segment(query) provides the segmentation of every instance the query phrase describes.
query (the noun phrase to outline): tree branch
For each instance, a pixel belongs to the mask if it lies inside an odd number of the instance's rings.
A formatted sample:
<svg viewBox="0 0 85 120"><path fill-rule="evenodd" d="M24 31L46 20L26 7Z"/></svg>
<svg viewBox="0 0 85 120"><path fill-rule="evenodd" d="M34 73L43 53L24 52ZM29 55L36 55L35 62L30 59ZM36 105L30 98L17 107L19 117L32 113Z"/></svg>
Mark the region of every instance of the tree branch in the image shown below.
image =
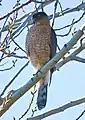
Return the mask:
<svg viewBox="0 0 85 120"><path fill-rule="evenodd" d="M73 59L74 60L78 62L85 63L85 59L77 56L74 56Z"/></svg>
<svg viewBox="0 0 85 120"><path fill-rule="evenodd" d="M29 0L28 2L24 3L20 6L10 12L5 15L1 17L0 16L0 20L2 20L7 17L9 16L16 11L17 11L27 5L32 2L41 3L45 4L44 3L46 2L42 2L35 0L37 1L33 0Z"/></svg>
<svg viewBox="0 0 85 120"><path fill-rule="evenodd" d="M17 28L18 28L17 32L15 33L19 32L19 30L25 26L29 26L29 25L33 24L33 21L31 20L32 14L33 14L37 11L33 11L30 16L29 14L31 13L29 13L25 15L19 19L15 21L14 29ZM74 12L82 10L84 10L85 6L85 2L83 2L83 3L73 8L67 8L63 10L62 9L62 14L61 11L56 13L55 14L55 18L60 17L68 13ZM43 8L44 7L49 4L55 1L56 0L49 0L47 3L43 4ZM2 29L2 33L3 32L8 30L8 25L6 26ZM49 20L53 18L53 14L51 15L49 15ZM41 5L36 9L40 10L41 9ZM24 19L26 18L26 20L22 23L21 21ZM21 27L21 24L25 25ZM19 27L20 25L20 29ZM83 13L83 15L84 15L84 14ZM76 23L76 22L75 21L75 23Z"/></svg>
<svg viewBox="0 0 85 120"><path fill-rule="evenodd" d="M73 107L77 105L79 105L83 103L85 103L85 96L84 98L73 101L71 101L71 102L64 105L55 109L51 110L40 115L33 117L25 119L27 120L40 120L52 115L58 113L62 112L67 109Z"/></svg>
<svg viewBox="0 0 85 120"><path fill-rule="evenodd" d="M85 109L79 116L76 120L79 120L85 113Z"/></svg>
<svg viewBox="0 0 85 120"><path fill-rule="evenodd" d="M8 87L12 84L15 79L24 69L28 64L30 62L28 62L22 67L21 68L10 81L5 87L1 94L0 93L0 97L4 94Z"/></svg>
<svg viewBox="0 0 85 120"><path fill-rule="evenodd" d="M60 68L65 64L73 60L75 60L79 62L85 63L85 59L75 56L77 55L83 50L85 49L85 43L83 43L82 46L81 46L77 49L70 55L67 57L66 57L61 61L56 64L55 65L56 69L59 70L59 68ZM78 58L80 59L77 59ZM80 60L81 60L81 61L80 62Z"/></svg>

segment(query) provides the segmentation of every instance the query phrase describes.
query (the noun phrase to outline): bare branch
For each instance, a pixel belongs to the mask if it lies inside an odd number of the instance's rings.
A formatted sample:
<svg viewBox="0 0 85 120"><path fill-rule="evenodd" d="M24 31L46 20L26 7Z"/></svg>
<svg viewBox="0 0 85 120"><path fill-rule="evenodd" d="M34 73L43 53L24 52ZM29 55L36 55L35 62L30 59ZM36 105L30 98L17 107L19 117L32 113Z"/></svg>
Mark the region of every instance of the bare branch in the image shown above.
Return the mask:
<svg viewBox="0 0 85 120"><path fill-rule="evenodd" d="M13 82L18 75L23 71L21 70L25 70L24 69L28 64L30 62L27 62L16 74L5 87L0 95L1 97L3 95L8 88Z"/></svg>
<svg viewBox="0 0 85 120"><path fill-rule="evenodd" d="M7 16L2 28L1 31L3 30L7 21L9 17L10 16Z"/></svg>
<svg viewBox="0 0 85 120"><path fill-rule="evenodd" d="M26 52L18 43L17 45L17 41L16 43L14 39L12 39L13 43L15 43L16 46L18 46L18 48L24 52L25 54Z"/></svg>
<svg viewBox="0 0 85 120"><path fill-rule="evenodd" d="M0 18L0 20L2 20L16 11L17 11L27 5L32 2L43 3L44 4L46 2L41 2L33 0L29 0L28 2L24 3L20 6L13 10L7 14Z"/></svg>
<svg viewBox="0 0 85 120"><path fill-rule="evenodd" d="M52 27L53 27L55 19L55 15L58 3L59 3L59 0L56 0L54 10L52 21Z"/></svg>
<svg viewBox="0 0 85 120"><path fill-rule="evenodd" d="M76 120L78 120L84 115L85 111L85 109L79 116Z"/></svg>
<svg viewBox="0 0 85 120"><path fill-rule="evenodd" d="M1 51L3 55L1 56L0 61L1 61L6 58L9 57L13 57L23 59L24 58L25 59L29 59L25 56L16 55L15 51L18 50L16 48L10 53L11 52L6 52L6 50L8 47L4 48L0 48L0 52ZM20 49L20 47L16 42L16 44ZM26 53L22 48L21 47L22 51L24 51ZM5 56L4 57L4 55L5 55Z"/></svg>
<svg viewBox="0 0 85 120"><path fill-rule="evenodd" d="M70 24L60 28L56 29L55 30L55 31L64 29L71 26L72 25L76 24L77 23L84 17L85 13L85 11L80 17L79 19L75 21ZM72 19L72 21L73 21L73 20Z"/></svg>
<svg viewBox="0 0 85 120"><path fill-rule="evenodd" d="M31 18L32 16L31 17L30 13L25 14L23 17L22 17L17 20L15 20L15 24L13 29L16 29L18 26L19 28L19 26L22 22L21 21L26 18L28 17ZM41 7L44 7L48 5L49 4L50 4L56 0L49 0L45 2L42 4L41 2L41 6L40 4L38 8L37 9L39 10L43 8ZM25 24L28 23L27 26L33 24L32 20L28 19L27 18L24 22ZM2 29L2 33L3 32L8 30L8 26L9 25L5 26L6 27ZM31 13L31 14L33 14L37 11L36 10ZM27 20L28 20L28 21L27 22ZM26 21L26 22L25 23L25 21Z"/></svg>
<svg viewBox="0 0 85 120"><path fill-rule="evenodd" d="M65 57L62 61L59 62L57 64L55 64L56 69L59 70L62 66L71 61L77 59L77 56L76 55L78 55L81 51L85 49L85 43L82 44L82 47L80 46L79 48L75 50L72 54L67 57ZM82 58L78 59L81 60L82 63L84 63L85 59L82 60ZM81 61L75 60L79 62ZM79 58L79 57L78 58ZM83 62L82 61L83 61Z"/></svg>
<svg viewBox="0 0 85 120"><path fill-rule="evenodd" d="M29 59L25 56L22 56L13 54L9 54L11 55L6 57L13 57L23 59Z"/></svg>
<svg viewBox="0 0 85 120"><path fill-rule="evenodd" d="M2 0L0 0L0 6L2 6L2 2L1 4Z"/></svg>
<svg viewBox="0 0 85 120"><path fill-rule="evenodd" d="M63 9L61 14L61 12L57 12L55 15L55 17L60 17L68 13L74 12L78 11L83 10L85 9L85 2L84 2L79 5L73 8L66 8L64 11ZM50 19L52 19L52 16L54 15L50 15L49 18Z"/></svg>
<svg viewBox="0 0 85 120"><path fill-rule="evenodd" d="M27 14L25 15L23 17L18 20L15 21L15 25L14 28L16 28L19 27L18 29L16 30L13 35L15 35L16 33L19 32L23 27L33 24L33 21L31 20L32 14L34 14L36 11L34 11L31 13L31 15L29 15L30 13ZM79 5L78 6L71 9L71 8L67 8L65 10L62 10L62 15L61 12L57 12L57 13L55 13L55 18L60 17L68 13L75 12L75 11L83 10L85 8L85 3L83 3ZM43 7L53 2L53 1L55 1L55 0L49 0L47 3L43 4ZM17 22L20 22L22 20L27 17L27 19L23 23L21 23L22 25L20 25L20 23L17 24L17 26L16 25ZM7 27L2 30L3 33L5 31L7 30L8 26L6 26ZM51 15L49 16L49 20L53 18L53 15ZM39 10L41 9L41 5L37 8ZM82 17L82 16L81 16ZM76 21L75 22L76 22ZM20 26L20 27L19 26Z"/></svg>
<svg viewBox="0 0 85 120"><path fill-rule="evenodd" d="M73 56L73 60L74 60L78 62L85 63L85 59L77 56Z"/></svg>
<svg viewBox="0 0 85 120"><path fill-rule="evenodd" d="M16 60L11 62L13 62L13 65L11 67L3 69L1 70L0 68L1 73L3 71L7 71L13 69L11 68L15 67L15 63L18 61Z"/></svg>
<svg viewBox="0 0 85 120"><path fill-rule="evenodd" d="M34 87L34 91L31 92L32 98L28 108L24 113L25 114L21 114L23 115L18 119L20 120L26 115L31 108L32 103L33 105L33 99L34 101L35 93L38 91L35 89L36 85Z"/></svg>
<svg viewBox="0 0 85 120"><path fill-rule="evenodd" d="M85 103L85 98L83 98L73 101L71 101L71 102L64 105L55 109L51 110L40 115L33 117L25 119L27 120L40 120L52 115L58 113L62 112L67 109L73 107L77 105L79 105L83 103Z"/></svg>
<svg viewBox="0 0 85 120"><path fill-rule="evenodd" d="M68 33L64 34L65 35L60 35L56 34L56 36L65 37L63 36L68 36L72 29L73 25L74 19L72 21L72 25L71 25L69 30Z"/></svg>

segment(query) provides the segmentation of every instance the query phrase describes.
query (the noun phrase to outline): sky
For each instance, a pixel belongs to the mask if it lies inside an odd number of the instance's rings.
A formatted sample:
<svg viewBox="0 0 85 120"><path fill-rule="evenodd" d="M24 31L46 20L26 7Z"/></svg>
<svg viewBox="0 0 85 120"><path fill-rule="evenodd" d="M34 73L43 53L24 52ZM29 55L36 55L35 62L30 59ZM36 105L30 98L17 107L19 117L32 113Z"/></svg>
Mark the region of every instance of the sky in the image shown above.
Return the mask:
<svg viewBox="0 0 85 120"><path fill-rule="evenodd" d="M45 108L41 111L38 111L34 114L36 115L40 114L52 109L56 108L65 104L71 101L76 100L85 96L85 72L85 64L74 61L71 61L63 66L60 70L53 73L53 76L51 85L48 90L48 95L47 104ZM4 120L12 120L13 118L13 116L18 120L18 119L24 112L28 107L32 96L30 92L32 89L29 91L15 103L14 103L8 111L3 115L1 119ZM50 116L42 120L76 120L76 119L85 108L85 104L82 104L69 109L68 109L61 113ZM5 95L12 89L17 89L25 84L33 75L33 70L31 65L29 62L29 64L15 80L7 90L5 94ZM7 84L19 70L27 61L28 60L24 60L20 59L22 60L18 60L16 64L16 67L10 70L11 71L0 72L0 82L1 80L0 87L0 93ZM75 18L76 21L81 15L82 13L81 11L79 12L71 13L61 17L55 19L54 29L57 28L67 25L71 23L73 18ZM12 8L16 2L16 0L8 1L3 0L2 3L2 7L0 7L0 16L1 16L12 10ZM62 6L63 9L68 8L72 8L80 4L80 0L70 0L72 1L64 0L60 0L60 2ZM20 35L17 39L16 37L16 42L25 49L25 40L27 31L27 27ZM71 39L72 35L70 32L69 36L63 37L57 37L60 48L62 48L64 44L68 42ZM52 14L53 12L54 3L52 4L47 6L44 10L48 15ZM25 12L28 13L34 10L34 5L33 3L29 5L25 7L24 8ZM78 30L84 22L84 17L79 23L75 24L73 29L71 30L73 31L75 27ZM65 34L70 29L65 29L61 31L57 31L56 34ZM13 58L9 58L2 62L4 62L8 61L8 63L5 67L7 67L11 65L11 60L15 59ZM22 120L24 120L32 114L31 109L27 114ZM85 50L78 55L80 56L84 58L85 58ZM36 102L36 96L33 104L32 106L32 110L35 106ZM21 9L19 14L20 18L24 14ZM25 55L24 53L19 51L18 54ZM85 119L85 115L83 115L83 117L79 120L83 120ZM26 2L25 0L21 0L21 3ZM2 26L2 20L0 23L0 26ZM4 38L5 34L5 32L3 35ZM14 48L14 44L12 47ZM59 10L58 8L57 12Z"/></svg>

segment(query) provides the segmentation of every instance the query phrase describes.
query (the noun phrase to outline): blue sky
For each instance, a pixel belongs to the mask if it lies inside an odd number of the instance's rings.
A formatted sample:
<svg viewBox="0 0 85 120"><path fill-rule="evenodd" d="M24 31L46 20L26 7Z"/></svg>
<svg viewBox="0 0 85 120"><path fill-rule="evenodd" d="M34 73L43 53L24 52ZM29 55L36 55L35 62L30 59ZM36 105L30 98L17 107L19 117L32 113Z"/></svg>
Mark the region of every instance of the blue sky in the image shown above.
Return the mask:
<svg viewBox="0 0 85 120"><path fill-rule="evenodd" d="M85 95L84 90L85 92L85 75L84 77L85 71L85 64L76 62L77 61L72 61L63 66L60 70L55 72L53 75L51 86L49 88L48 95L47 106L41 111L37 111L35 114L35 115L40 114L44 112L60 106L73 100L75 100L84 97ZM32 96L31 95L30 91L29 91L21 98L4 114L2 118L4 120L12 120L13 118L14 115L16 119L18 119L28 107ZM68 109L62 113L56 114L54 115L44 119L45 120L75 120L85 108L85 104L84 104ZM29 64L29 66L24 69L21 74L17 77L13 83L7 90L5 94L12 89L16 89L23 85L32 77L33 71L31 64ZM1 82L0 87L0 92L1 92L5 85L12 79L15 74L27 61L28 60L20 60L16 63L16 67L11 70L7 72L0 72L0 78ZM76 13L71 13L61 17L55 19L55 23L54 28L59 28L68 24L71 23L72 19L75 18L75 20L79 18L80 17L82 12L74 12ZM14 5L16 1L15 0L11 1L7 1L3 0L2 5L2 7L0 7L0 15L2 15L12 10L12 8ZM72 0L69 2L68 0L62 1L64 0L60 0L60 1L62 5L63 9L70 7L71 8L77 6L80 2L80 0ZM24 48L25 41L27 30L26 28L23 32L16 40L17 43ZM61 48L66 43L71 39L72 35L70 34L69 36L65 37L58 37L58 42ZM49 15L50 14L52 14L54 5L53 3L52 5L50 5L45 8L45 12ZM26 13L33 11L33 4L27 6L23 9L27 12ZM79 29L80 27L84 22L84 17L80 22L75 25L74 24L74 28ZM56 32L58 33L56 34L61 34L68 33L66 32L70 29L65 29L61 31ZM7 65L4 67L10 66L12 58L9 58L8 61L9 61ZM25 118L30 117L31 111L30 112L21 120L25 120ZM84 51L82 52L81 52L80 56L85 57L85 51ZM23 13L24 16L24 14L21 9L20 13L20 17ZM35 99L33 106L31 107L34 108L36 101ZM80 119L83 120L85 119L85 115ZM22 52L16 53L24 55L24 53ZM26 2L25 0L21 0L21 3ZM2 21L0 24L1 25L2 25Z"/></svg>

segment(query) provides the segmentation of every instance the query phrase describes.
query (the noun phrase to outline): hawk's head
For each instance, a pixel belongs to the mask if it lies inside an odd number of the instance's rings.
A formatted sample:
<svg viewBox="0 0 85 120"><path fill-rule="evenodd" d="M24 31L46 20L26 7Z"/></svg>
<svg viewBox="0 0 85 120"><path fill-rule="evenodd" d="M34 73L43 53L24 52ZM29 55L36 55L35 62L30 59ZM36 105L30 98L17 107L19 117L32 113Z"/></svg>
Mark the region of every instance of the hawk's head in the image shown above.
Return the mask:
<svg viewBox="0 0 85 120"><path fill-rule="evenodd" d="M38 23L49 22L49 20L47 14L44 12L37 12L39 13L35 13L33 16L33 23L37 23L38 21Z"/></svg>

